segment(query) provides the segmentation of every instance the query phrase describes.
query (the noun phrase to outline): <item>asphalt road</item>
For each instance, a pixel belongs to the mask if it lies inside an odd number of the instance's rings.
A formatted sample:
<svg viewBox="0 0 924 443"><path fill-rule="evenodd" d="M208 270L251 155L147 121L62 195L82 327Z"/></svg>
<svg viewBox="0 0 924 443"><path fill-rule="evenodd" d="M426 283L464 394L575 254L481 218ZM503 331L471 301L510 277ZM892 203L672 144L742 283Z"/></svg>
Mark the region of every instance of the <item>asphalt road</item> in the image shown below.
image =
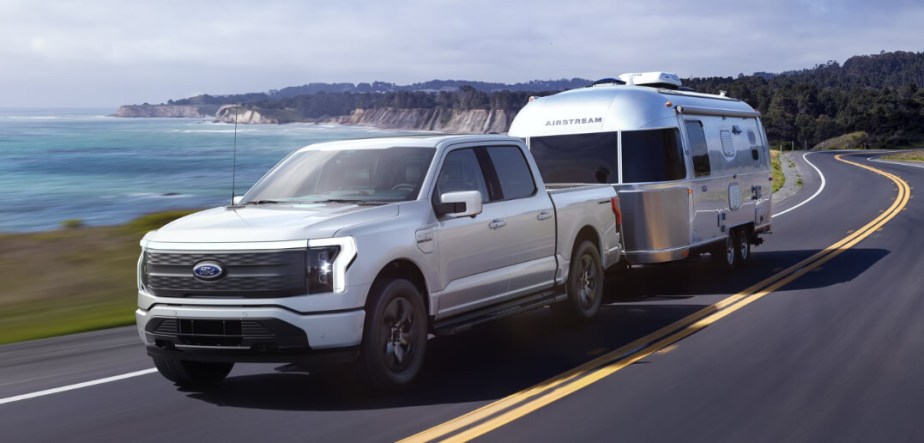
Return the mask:
<svg viewBox="0 0 924 443"><path fill-rule="evenodd" d="M825 187L812 201L783 213L814 195L822 183L816 173L803 174L805 185L799 193L776 206L773 233L754 253L749 268L728 276L715 273L707 260L638 268L607 280L607 303L594 323L578 328L562 325L546 309L481 326L465 333L431 340L422 378L408 393L392 397L373 397L349 385L346 377L274 372L274 365L238 365L223 384L205 391L182 391L154 372L31 398L37 392L152 368L133 328L122 328L0 347L0 441L394 441L409 437L511 396L591 360L663 330L822 251L835 251L832 258L774 291L755 297L678 341L673 341L629 364L601 363L609 372L582 372L572 392L529 410L517 403L469 426L438 435L504 441L924 441L924 259L924 206L913 198L895 217L850 248L826 249L886 212L900 191L888 178L838 161L828 152L807 157L823 172ZM924 168L866 161L867 153L849 158L901 176L914 189L924 185ZM550 393L523 396L528 402L548 400ZM512 420L503 417L510 411L521 412Z"/></svg>

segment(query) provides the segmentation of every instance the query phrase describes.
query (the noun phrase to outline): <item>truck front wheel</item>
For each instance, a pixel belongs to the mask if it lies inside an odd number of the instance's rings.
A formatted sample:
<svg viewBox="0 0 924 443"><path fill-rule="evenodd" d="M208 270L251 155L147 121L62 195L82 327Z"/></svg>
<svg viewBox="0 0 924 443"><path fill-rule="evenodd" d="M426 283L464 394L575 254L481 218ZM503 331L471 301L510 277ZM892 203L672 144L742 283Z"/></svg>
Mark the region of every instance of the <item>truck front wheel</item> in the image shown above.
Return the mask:
<svg viewBox="0 0 924 443"><path fill-rule="evenodd" d="M163 376L177 385L183 387L200 387L215 384L221 381L229 374L235 363L220 363L189 361L186 361L171 357L153 356L154 365Z"/></svg>
<svg viewBox="0 0 924 443"><path fill-rule="evenodd" d="M415 378L421 369L427 342L427 318L420 292L415 285L405 279L390 279L375 283L370 294L371 300L368 305L358 368L363 379L374 389L380 391L398 391L408 386Z"/></svg>
<svg viewBox="0 0 924 443"><path fill-rule="evenodd" d="M576 248L570 264L568 279L566 285L568 299L555 309L563 311L563 314L572 320L587 321L596 316L601 306L603 295L603 278L604 274L600 260L600 255L595 245L589 241L583 241Z"/></svg>

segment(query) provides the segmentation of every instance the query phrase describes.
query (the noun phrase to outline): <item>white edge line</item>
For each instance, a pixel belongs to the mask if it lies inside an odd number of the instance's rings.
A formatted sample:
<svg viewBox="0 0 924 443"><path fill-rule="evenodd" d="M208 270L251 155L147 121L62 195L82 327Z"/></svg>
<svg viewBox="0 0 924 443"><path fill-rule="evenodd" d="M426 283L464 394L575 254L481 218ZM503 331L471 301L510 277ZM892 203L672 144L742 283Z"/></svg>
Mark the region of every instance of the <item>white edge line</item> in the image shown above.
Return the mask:
<svg viewBox="0 0 924 443"><path fill-rule="evenodd" d="M807 163L817 172L821 179L821 184L818 190L811 196L807 199L796 205L778 213L773 215L773 217L778 217L802 206L808 203L815 198L824 190L826 183L825 177L818 167L808 160L807 156L810 154L814 154L816 152L811 152L803 154L803 160Z"/></svg>
<svg viewBox="0 0 924 443"><path fill-rule="evenodd" d="M0 400L0 405L59 393L83 388L112 382L126 379L158 372L156 368L147 369L119 375L89 381L51 389L4 398Z"/></svg>

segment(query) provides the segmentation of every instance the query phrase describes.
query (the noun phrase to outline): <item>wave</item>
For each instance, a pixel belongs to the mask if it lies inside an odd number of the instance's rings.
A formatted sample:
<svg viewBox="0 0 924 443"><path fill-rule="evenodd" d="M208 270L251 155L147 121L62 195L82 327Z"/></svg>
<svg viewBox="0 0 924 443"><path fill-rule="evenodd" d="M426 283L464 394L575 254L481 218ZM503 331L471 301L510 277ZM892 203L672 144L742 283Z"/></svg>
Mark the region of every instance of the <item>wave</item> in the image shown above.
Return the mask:
<svg viewBox="0 0 924 443"><path fill-rule="evenodd" d="M234 133L234 129L177 129L170 132L179 133L219 133L223 134L230 133ZM240 129L240 128L236 131L239 133L257 132L257 129Z"/></svg>
<svg viewBox="0 0 924 443"><path fill-rule="evenodd" d="M163 193L137 192L139 193L132 193L124 194L124 196L135 198L146 199L166 199L189 198L194 197L194 195L178 193L171 192Z"/></svg>

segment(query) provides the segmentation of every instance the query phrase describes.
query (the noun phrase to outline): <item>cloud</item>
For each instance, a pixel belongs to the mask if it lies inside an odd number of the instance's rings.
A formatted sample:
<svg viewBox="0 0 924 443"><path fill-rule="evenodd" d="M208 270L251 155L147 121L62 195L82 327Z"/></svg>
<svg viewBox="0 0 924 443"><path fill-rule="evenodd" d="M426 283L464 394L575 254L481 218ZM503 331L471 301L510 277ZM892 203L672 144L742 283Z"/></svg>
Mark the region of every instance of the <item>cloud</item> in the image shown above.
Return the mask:
<svg viewBox="0 0 924 443"><path fill-rule="evenodd" d="M454 0L442 2L415 0L388 2L345 0L336 2L240 1L183 1L133 2L102 0L33 2L24 0L6 0L0 4L0 94L9 104L115 104L133 102L160 102L189 95L190 91L226 93L266 90L311 82L383 80L400 83L449 78L509 82L568 77L605 77L628 71L669 70L684 76L734 75L744 72L802 69L818 63L887 50L918 50L913 44L924 40L924 5L902 0L876 2L812 0L755 1L751 0L618 2L593 0L579 2Z"/></svg>

